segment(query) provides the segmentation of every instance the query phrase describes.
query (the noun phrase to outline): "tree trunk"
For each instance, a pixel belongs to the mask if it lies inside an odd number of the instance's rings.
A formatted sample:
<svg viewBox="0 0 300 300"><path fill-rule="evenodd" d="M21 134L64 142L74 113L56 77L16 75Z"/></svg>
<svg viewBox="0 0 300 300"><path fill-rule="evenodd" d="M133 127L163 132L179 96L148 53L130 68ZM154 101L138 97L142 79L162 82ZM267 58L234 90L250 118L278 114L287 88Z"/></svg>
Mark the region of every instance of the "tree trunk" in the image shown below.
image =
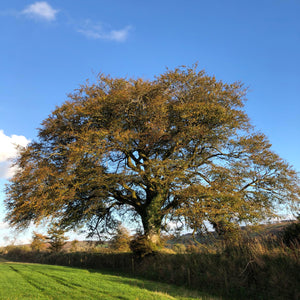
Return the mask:
<svg viewBox="0 0 300 300"><path fill-rule="evenodd" d="M155 193L154 195L152 194L150 199L146 202L144 206L140 207L139 212L143 226L144 231L142 235L136 237L136 239L132 241L130 247L133 252L137 255L141 257L153 253L157 251L160 245L160 235L162 220L164 216L162 213L161 208L164 202L164 194Z"/></svg>
<svg viewBox="0 0 300 300"><path fill-rule="evenodd" d="M150 213L151 212L147 211L146 212L142 217L142 222L144 230L144 236L150 241L155 244L159 244L160 238L160 232L161 228L162 216L158 213L154 213L150 214Z"/></svg>
<svg viewBox="0 0 300 300"><path fill-rule="evenodd" d="M144 232L144 236L147 237L145 238L155 245L159 245L160 243L160 239L161 225L163 217L160 207L161 205L160 197L157 197L151 201L150 205L146 207L142 215L141 215Z"/></svg>

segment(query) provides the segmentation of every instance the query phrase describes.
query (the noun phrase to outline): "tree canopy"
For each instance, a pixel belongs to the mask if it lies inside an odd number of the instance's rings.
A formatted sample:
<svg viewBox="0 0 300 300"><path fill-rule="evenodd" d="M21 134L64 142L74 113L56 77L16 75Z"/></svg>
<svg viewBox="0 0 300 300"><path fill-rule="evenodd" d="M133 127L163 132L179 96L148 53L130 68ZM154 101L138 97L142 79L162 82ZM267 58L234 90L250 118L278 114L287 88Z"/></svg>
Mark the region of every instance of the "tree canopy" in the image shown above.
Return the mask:
<svg viewBox="0 0 300 300"><path fill-rule="evenodd" d="M84 223L92 232L115 226L117 217L132 218L140 223L145 236L157 234L171 221L181 220L194 230L201 230L206 222L211 223L220 234L243 221L255 222L274 215L279 205L293 205L299 203L299 182L296 172L287 163L271 150L271 145L265 135L255 132L244 109L246 91L240 82L229 84L219 81L194 67L181 67L174 70L169 70L152 80L116 78L100 74L96 83L83 85L69 97L68 101L55 109L43 123L38 132L38 139L22 149L16 163L18 170L7 187L6 207L8 211L7 219L11 224L20 228L27 227L31 221L38 222L46 218L51 219L65 229L76 228Z"/></svg>

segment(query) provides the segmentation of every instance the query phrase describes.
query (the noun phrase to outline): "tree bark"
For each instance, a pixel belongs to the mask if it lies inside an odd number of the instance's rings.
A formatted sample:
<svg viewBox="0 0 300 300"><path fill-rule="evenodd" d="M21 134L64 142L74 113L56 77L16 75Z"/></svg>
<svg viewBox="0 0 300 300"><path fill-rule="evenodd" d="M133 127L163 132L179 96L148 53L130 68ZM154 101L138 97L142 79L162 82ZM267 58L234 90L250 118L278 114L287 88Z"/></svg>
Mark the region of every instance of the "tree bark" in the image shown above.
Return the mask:
<svg viewBox="0 0 300 300"><path fill-rule="evenodd" d="M163 198L164 196L160 194L158 194L149 201L148 202L149 204L145 206L140 215L141 215L142 224L143 224L144 233L143 235L150 241L157 246L160 242L160 235L162 220L164 216L161 210L161 206L163 202Z"/></svg>

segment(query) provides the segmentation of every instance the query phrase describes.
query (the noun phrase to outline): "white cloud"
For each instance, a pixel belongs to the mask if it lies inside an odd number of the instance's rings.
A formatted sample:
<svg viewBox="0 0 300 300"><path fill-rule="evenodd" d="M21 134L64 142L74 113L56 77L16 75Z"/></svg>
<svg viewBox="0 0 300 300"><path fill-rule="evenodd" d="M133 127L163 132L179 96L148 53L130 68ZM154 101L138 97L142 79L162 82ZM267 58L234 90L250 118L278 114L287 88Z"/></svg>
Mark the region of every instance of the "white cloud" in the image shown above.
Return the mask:
<svg viewBox="0 0 300 300"><path fill-rule="evenodd" d="M25 138L27 137L15 135L9 136L5 135L3 130L0 130L0 178L6 178L4 179L10 178L13 174L15 169L11 167L11 159L17 156L18 151L17 150L17 146L19 145L25 147L29 142L29 140Z"/></svg>
<svg viewBox="0 0 300 300"><path fill-rule="evenodd" d="M122 42L126 40L132 27L131 26L127 26L122 29L118 30L109 30L107 29L102 25L98 23L93 23L88 20L87 20L83 26L79 29L77 31L82 34L86 36L87 38L96 39L109 40L113 41Z"/></svg>
<svg viewBox="0 0 300 300"><path fill-rule="evenodd" d="M4 222L0 222L0 230L6 229L10 228L9 227L8 223Z"/></svg>
<svg viewBox="0 0 300 300"><path fill-rule="evenodd" d="M51 21L55 20L58 10L53 9L48 3L44 1L39 1L41 2L36 2L26 7L22 12L22 14L26 15L31 18L42 19L42 20Z"/></svg>
<svg viewBox="0 0 300 300"><path fill-rule="evenodd" d="M131 28L132 27L128 26L120 30L114 30L110 31L109 35L111 40L119 41L121 42L126 40L128 36L129 32Z"/></svg>

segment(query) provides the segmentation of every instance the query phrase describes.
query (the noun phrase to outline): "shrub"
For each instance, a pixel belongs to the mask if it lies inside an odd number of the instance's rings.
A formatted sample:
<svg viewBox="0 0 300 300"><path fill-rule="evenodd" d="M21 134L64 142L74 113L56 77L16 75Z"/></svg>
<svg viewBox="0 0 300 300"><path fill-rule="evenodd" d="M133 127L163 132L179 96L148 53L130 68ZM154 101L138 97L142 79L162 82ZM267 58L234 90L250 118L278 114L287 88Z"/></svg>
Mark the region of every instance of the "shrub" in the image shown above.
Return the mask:
<svg viewBox="0 0 300 300"><path fill-rule="evenodd" d="M300 244L300 216L297 217L298 221L287 226L284 231L283 234L283 242L289 247L294 247Z"/></svg>
<svg viewBox="0 0 300 300"><path fill-rule="evenodd" d="M183 244L174 244L172 248L176 253L181 254L186 253L186 246Z"/></svg>
<svg viewBox="0 0 300 300"><path fill-rule="evenodd" d="M119 225L116 232L115 236L112 239L110 245L113 250L120 252L126 252L130 251L130 242L131 238L128 230L124 227L120 225Z"/></svg>

